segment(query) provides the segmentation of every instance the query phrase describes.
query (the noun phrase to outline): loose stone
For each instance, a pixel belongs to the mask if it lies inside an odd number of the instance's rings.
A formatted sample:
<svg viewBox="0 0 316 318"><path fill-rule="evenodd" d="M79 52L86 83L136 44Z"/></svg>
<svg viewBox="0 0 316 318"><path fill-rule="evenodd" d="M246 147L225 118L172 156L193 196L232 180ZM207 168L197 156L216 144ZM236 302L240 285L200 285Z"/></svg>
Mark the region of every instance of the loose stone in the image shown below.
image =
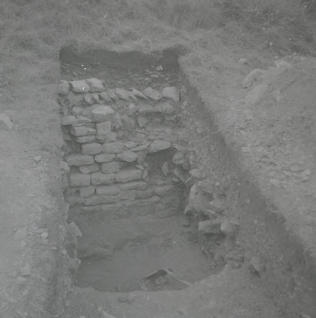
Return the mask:
<svg viewBox="0 0 316 318"><path fill-rule="evenodd" d="M131 94L138 98L143 99L147 99L147 98L143 93L138 90L134 88L133 88L131 92Z"/></svg>
<svg viewBox="0 0 316 318"><path fill-rule="evenodd" d="M131 151L125 151L123 152L118 155L118 159L122 160L122 161L131 163L137 161L138 156L137 155L137 154Z"/></svg>
<svg viewBox="0 0 316 318"><path fill-rule="evenodd" d="M89 78L91 79L87 79L86 81L89 86L91 92L100 92L104 91L105 88L103 82L100 80L96 78Z"/></svg>
<svg viewBox="0 0 316 318"><path fill-rule="evenodd" d="M171 147L171 143L169 141L161 140L156 140L150 144L149 148L149 152L152 153L153 153L169 149Z"/></svg>
<svg viewBox="0 0 316 318"><path fill-rule="evenodd" d="M78 81L74 81L70 82L71 87L73 92L78 93L82 93L89 92L90 88L88 84L85 80L76 80Z"/></svg>
<svg viewBox="0 0 316 318"><path fill-rule="evenodd" d="M162 97L162 96L159 91L156 90L150 87L147 87L143 92L145 96L146 96L155 101L159 101Z"/></svg>
<svg viewBox="0 0 316 318"><path fill-rule="evenodd" d="M178 102L180 101L180 95L178 89L175 87L167 87L162 90L162 95L165 99L166 98L170 99L177 103Z"/></svg>

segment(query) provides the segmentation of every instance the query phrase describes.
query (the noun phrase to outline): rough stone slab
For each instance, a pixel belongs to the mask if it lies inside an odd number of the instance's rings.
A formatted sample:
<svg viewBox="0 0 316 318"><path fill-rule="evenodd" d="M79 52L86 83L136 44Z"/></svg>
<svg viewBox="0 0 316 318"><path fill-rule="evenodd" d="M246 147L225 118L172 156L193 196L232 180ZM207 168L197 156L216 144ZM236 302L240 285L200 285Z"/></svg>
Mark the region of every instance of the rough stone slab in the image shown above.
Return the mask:
<svg viewBox="0 0 316 318"><path fill-rule="evenodd" d="M119 185L119 186L122 191L135 190L145 190L148 186L149 185L145 182L141 181L133 181L135 182L130 182L122 184Z"/></svg>
<svg viewBox="0 0 316 318"><path fill-rule="evenodd" d="M110 106L104 105L98 105L94 106L91 112L91 114L93 118L96 122L100 122L112 119L115 113L115 112Z"/></svg>
<svg viewBox="0 0 316 318"><path fill-rule="evenodd" d="M78 125L87 123L91 123L91 120L89 118L81 116L77 117L75 116L70 115L62 117L61 123L63 126Z"/></svg>
<svg viewBox="0 0 316 318"><path fill-rule="evenodd" d="M162 96L165 98L170 99L177 103L180 101L180 95L178 89L175 87L165 87L162 91Z"/></svg>
<svg viewBox="0 0 316 318"><path fill-rule="evenodd" d="M120 142L113 142L111 143L105 143L103 146L103 151L110 154L117 154L122 152L123 150L124 152L124 143Z"/></svg>
<svg viewBox="0 0 316 318"><path fill-rule="evenodd" d="M81 187L84 186L89 186L90 184L90 175L86 174L76 173L71 173L70 176L70 185L73 186Z"/></svg>
<svg viewBox="0 0 316 318"><path fill-rule="evenodd" d="M71 81L70 83L72 91L76 93L82 93L89 92L90 88L88 84L85 80L78 80L74 81Z"/></svg>
<svg viewBox="0 0 316 318"><path fill-rule="evenodd" d="M89 88L90 92L103 92L105 89L103 81L99 79L95 78L89 78L91 79L87 79L86 81L89 86Z"/></svg>
<svg viewBox="0 0 316 318"><path fill-rule="evenodd" d="M111 97L109 96L107 92L103 92L100 94L100 98L104 101L108 103L112 102L111 101Z"/></svg>
<svg viewBox="0 0 316 318"><path fill-rule="evenodd" d="M112 126L111 121L106 121L104 122L98 123L96 124L97 134L99 136L105 136L112 132Z"/></svg>
<svg viewBox="0 0 316 318"><path fill-rule="evenodd" d="M120 189L117 185L114 185L110 186L102 186L96 187L96 194L101 194L112 195L116 195L120 193Z"/></svg>
<svg viewBox="0 0 316 318"><path fill-rule="evenodd" d="M150 87L147 87L143 92L145 96L146 96L151 99L155 101L159 101L162 97L161 93L158 91Z"/></svg>
<svg viewBox="0 0 316 318"><path fill-rule="evenodd" d="M93 156L87 155L77 154L73 154L66 157L66 159L67 163L71 166L78 166L89 165L94 163L94 159Z"/></svg>
<svg viewBox="0 0 316 318"><path fill-rule="evenodd" d="M116 178L115 174L106 174L99 172L95 173L94 172L91 176L91 183L94 185L103 185L101 184L107 185L111 184L115 182Z"/></svg>
<svg viewBox="0 0 316 318"><path fill-rule="evenodd" d="M142 99L147 99L147 97L140 91L134 88L131 90L131 94L136 97Z"/></svg>
<svg viewBox="0 0 316 318"><path fill-rule="evenodd" d="M122 183L134 181L142 179L142 177L143 171L138 169L125 169L116 174L116 178L115 178L117 182Z"/></svg>
<svg viewBox="0 0 316 318"><path fill-rule="evenodd" d="M93 165L80 166L79 169L81 173L88 174L96 172L100 170L100 168L98 164L91 164Z"/></svg>
<svg viewBox="0 0 316 318"><path fill-rule="evenodd" d="M116 88L115 90L115 94L118 95L116 96L123 100L128 101L130 100L130 92L124 89L120 88Z"/></svg>
<svg viewBox="0 0 316 318"><path fill-rule="evenodd" d="M101 163L110 162L114 160L116 156L113 154L100 154L95 156L95 160L97 163Z"/></svg>
<svg viewBox="0 0 316 318"><path fill-rule="evenodd" d="M95 135L96 133L96 129L90 127L84 126L73 126L71 129L71 134L77 137L85 136L90 135Z"/></svg>
<svg viewBox="0 0 316 318"><path fill-rule="evenodd" d="M76 137L75 141L81 144L88 143L90 143L96 141L96 136L94 135L90 135L86 136Z"/></svg>
<svg viewBox="0 0 316 318"><path fill-rule="evenodd" d="M84 144L81 146L81 150L83 154L89 154L94 155L99 154L102 150L102 145L98 143L86 143L88 144Z"/></svg>
<svg viewBox="0 0 316 318"><path fill-rule="evenodd" d="M139 190L135 191L135 198L138 199L144 199L152 197L154 195L154 191L152 189L149 189L145 190Z"/></svg>
<svg viewBox="0 0 316 318"><path fill-rule="evenodd" d="M129 151L125 151L123 152L119 154L118 154L117 158L122 161L130 163L136 162L138 158L138 156L135 152Z"/></svg>
<svg viewBox="0 0 316 318"><path fill-rule="evenodd" d="M90 186L88 187L84 187L80 188L79 193L80 191L80 197L83 198L89 197L95 194L95 188Z"/></svg>
<svg viewBox="0 0 316 318"><path fill-rule="evenodd" d="M163 186L159 186L155 187L154 192L156 195L160 196L164 196L169 193L173 191L174 190L174 186L172 185L161 185Z"/></svg>
<svg viewBox="0 0 316 318"><path fill-rule="evenodd" d="M151 153L155 153L161 151L166 150L170 148L171 148L171 143L169 141L161 140L156 140L150 144L149 148L149 152Z"/></svg>
<svg viewBox="0 0 316 318"><path fill-rule="evenodd" d="M84 198L83 204L89 206L104 204L110 203L114 203L117 201L117 197L116 196L112 196L103 194L99 195L94 195L85 199Z"/></svg>
<svg viewBox="0 0 316 318"><path fill-rule="evenodd" d="M115 173L119 171L121 166L119 162L107 162L109 163L104 163L101 165L101 169L103 173L112 174L110 173Z"/></svg>

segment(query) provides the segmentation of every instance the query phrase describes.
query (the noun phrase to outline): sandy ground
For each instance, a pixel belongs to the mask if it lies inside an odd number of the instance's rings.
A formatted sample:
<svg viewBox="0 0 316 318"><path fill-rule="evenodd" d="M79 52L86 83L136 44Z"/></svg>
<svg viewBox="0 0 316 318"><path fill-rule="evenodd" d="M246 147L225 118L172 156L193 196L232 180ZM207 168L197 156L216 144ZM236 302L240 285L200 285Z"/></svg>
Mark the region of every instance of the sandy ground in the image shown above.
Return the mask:
<svg viewBox="0 0 316 318"><path fill-rule="evenodd" d="M118 23L108 23L109 33L103 36L101 46L106 45L124 49L137 48L146 51L177 44L185 44L194 52L184 60L192 79L200 89L203 100L211 106L220 130L226 138L228 143L239 153L242 167L251 174L262 190L280 208L288 225L304 244L308 253L315 255L315 201L315 113L315 60L290 57L289 62L292 66L277 74L258 80L253 87L259 83L269 85L267 90L263 84L254 94L262 97L250 103L244 102L250 90L242 88L242 81L253 68L267 69L274 64L275 56L291 53L291 48L287 41L272 44L268 35L247 34L234 22L216 30L201 30L189 32L174 29L154 23L150 25L128 20L125 24L122 20L118 32ZM11 8L11 3L1 12L5 18L2 33L0 68L1 72L0 111L11 118L13 126L0 123L0 169L1 173L0 190L1 213L0 242L0 309L1 317L51 317L42 309L58 312L58 304L50 305L48 299L52 299L55 288L51 283L56 270L62 271L62 265L54 258L60 251L63 238L63 206L61 196L61 182L59 174L62 142L59 127L58 105L55 101L55 90L59 77L58 52L61 45L73 37L70 29L49 37L54 15L46 22L45 17L36 14L36 6L24 12L25 4L21 2ZM89 39L89 31L94 43L99 42L89 21L76 31L76 36L82 27L83 41ZM305 46L297 39L301 53L313 53L313 42ZM262 317L275 317L274 309L269 308L273 311L261 314ZM47 26L33 38L32 32L41 28L47 22ZM120 31L133 29L132 35ZM205 317L207 311L195 317ZM241 58L246 59L244 64L240 62ZM60 17L56 17L57 25Z"/></svg>

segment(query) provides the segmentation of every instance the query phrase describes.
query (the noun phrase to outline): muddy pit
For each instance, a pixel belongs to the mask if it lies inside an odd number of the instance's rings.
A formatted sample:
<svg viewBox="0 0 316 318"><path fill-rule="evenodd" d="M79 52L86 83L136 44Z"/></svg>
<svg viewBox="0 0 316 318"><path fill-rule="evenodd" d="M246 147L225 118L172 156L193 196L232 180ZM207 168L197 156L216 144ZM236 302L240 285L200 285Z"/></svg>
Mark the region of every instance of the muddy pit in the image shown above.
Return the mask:
<svg viewBox="0 0 316 318"><path fill-rule="evenodd" d="M200 168L195 149L189 146L182 111L187 102L178 69L177 54L171 50L150 57L137 54L117 54L102 51L102 63L86 63L82 54L79 59L67 50L61 52L63 80L60 85L59 102L61 106L63 132L65 143L65 160L68 166L66 176L65 199L70 204L69 221L73 237L68 247L68 253L76 260L73 272L73 283L80 287L91 287L101 291L126 292L136 290L176 290L186 288L193 283L221 270L227 261L227 253L234 251L236 222L226 221L220 197L215 197L209 184ZM233 260L233 266L239 267L244 258L240 255Z"/></svg>

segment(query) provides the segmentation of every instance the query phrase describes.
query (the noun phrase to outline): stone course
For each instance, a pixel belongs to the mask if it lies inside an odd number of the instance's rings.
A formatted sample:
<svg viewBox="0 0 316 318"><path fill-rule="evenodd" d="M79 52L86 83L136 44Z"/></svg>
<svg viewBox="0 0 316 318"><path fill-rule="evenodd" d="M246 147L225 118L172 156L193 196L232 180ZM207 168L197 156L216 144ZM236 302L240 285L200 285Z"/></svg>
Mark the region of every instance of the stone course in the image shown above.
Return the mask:
<svg viewBox="0 0 316 318"><path fill-rule="evenodd" d="M174 189L174 180L179 181L172 173L178 165L183 166L186 155L182 151L175 152L175 136L169 119L170 115L176 113L180 99L179 90L175 87L167 87L160 90L149 87L143 90L132 88L106 88L102 80L95 78L85 80L61 81L58 90L58 100L61 106L62 119L61 124L64 134L64 139L67 145L65 160L69 166L69 177L68 188L65 194L70 206L77 206L88 211L96 209L105 210L112 205L128 206L136 203L143 204L162 204L164 197L169 195ZM160 176L153 176L151 161L161 153L165 156L169 156L168 162L162 161L156 172L160 170Z"/></svg>

